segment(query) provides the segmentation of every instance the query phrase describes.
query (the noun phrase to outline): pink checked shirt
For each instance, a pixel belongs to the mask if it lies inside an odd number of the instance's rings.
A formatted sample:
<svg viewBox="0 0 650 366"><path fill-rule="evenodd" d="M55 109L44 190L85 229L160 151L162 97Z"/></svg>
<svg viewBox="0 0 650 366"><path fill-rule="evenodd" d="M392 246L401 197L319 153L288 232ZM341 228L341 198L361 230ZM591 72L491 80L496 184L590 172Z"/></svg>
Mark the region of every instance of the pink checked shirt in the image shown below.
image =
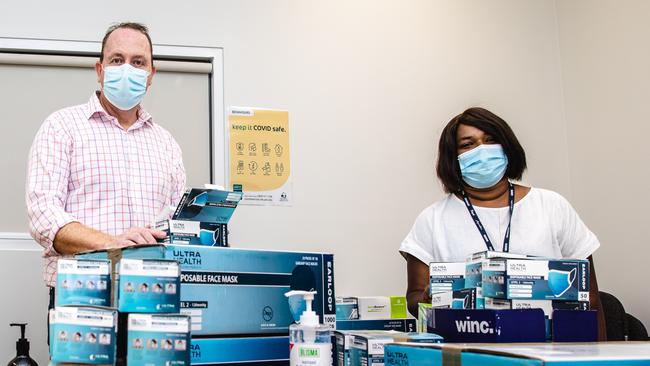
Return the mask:
<svg viewBox="0 0 650 366"><path fill-rule="evenodd" d="M53 248L53 241L59 229L68 223L76 221L111 235L118 235L133 227L142 227L153 222L165 207L177 205L185 188L186 179L180 148L170 133L152 121L152 117L141 107L136 122L128 130L124 130L115 118L106 113L100 103L97 94L93 93L88 103L60 110L49 116L38 131L31 147L26 188L26 200L32 237L44 247L44 279L47 286L54 286L56 281L56 261L59 255Z"/></svg>

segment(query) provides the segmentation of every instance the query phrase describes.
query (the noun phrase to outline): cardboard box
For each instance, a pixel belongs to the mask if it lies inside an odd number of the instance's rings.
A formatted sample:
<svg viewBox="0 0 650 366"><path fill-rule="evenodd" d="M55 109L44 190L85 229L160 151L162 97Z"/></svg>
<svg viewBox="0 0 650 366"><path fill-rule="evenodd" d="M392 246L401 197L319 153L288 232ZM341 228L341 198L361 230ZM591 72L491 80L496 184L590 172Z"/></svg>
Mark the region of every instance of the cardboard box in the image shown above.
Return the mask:
<svg viewBox="0 0 650 366"><path fill-rule="evenodd" d="M347 320L349 321L339 320L336 321L336 329L339 330L359 331L366 330L383 330L387 331L390 330L404 332L412 332L416 331L416 319L412 319L396 319L374 320Z"/></svg>
<svg viewBox="0 0 650 366"><path fill-rule="evenodd" d="M460 290L450 291L435 293L431 295L432 300L431 305L434 308L472 309L477 308L477 293L479 292L477 288L465 288Z"/></svg>
<svg viewBox="0 0 650 366"><path fill-rule="evenodd" d="M442 337L434 334L418 333L406 333L390 331L381 331L377 332L352 332L352 344L350 348L350 365L384 365L384 349L385 345L395 342L434 343L440 343L443 341Z"/></svg>
<svg viewBox="0 0 650 366"><path fill-rule="evenodd" d="M165 365L190 366L190 324L189 317L181 315L165 314L128 314L128 331L127 364L131 366Z"/></svg>
<svg viewBox="0 0 650 366"><path fill-rule="evenodd" d="M333 364L336 366L351 366L350 353L350 349L354 339L353 331L348 331L334 330L333 333Z"/></svg>
<svg viewBox="0 0 650 366"><path fill-rule="evenodd" d="M478 342L491 343L496 342L500 343L507 342L542 342L546 340L545 320L543 311L539 309L517 310L496 310L480 309L468 310L428 308L428 332L440 335L448 342Z"/></svg>
<svg viewBox="0 0 650 366"><path fill-rule="evenodd" d="M118 311L130 313L178 313L180 309L180 270L178 262L174 260L154 259L138 259L122 258L119 262L117 271L118 275L116 280L117 296L115 303Z"/></svg>
<svg viewBox="0 0 650 366"><path fill-rule="evenodd" d="M240 365L263 366L289 366L289 336L268 336L266 337L245 337L239 338L235 337L215 338L193 338L191 345L191 361L192 365Z"/></svg>
<svg viewBox="0 0 650 366"><path fill-rule="evenodd" d="M183 220L166 220L156 224L156 229L167 232L167 238L162 241L162 243L183 244L199 245L225 247L229 247L227 224L207 222L203 222Z"/></svg>
<svg viewBox="0 0 650 366"><path fill-rule="evenodd" d="M359 319L364 320L395 319L405 318L407 316L406 305L406 298L403 296L392 296L388 297L384 296L378 296L376 297L357 297Z"/></svg>
<svg viewBox="0 0 650 366"><path fill-rule="evenodd" d="M610 343L574 344L562 344L550 343L519 345L515 344L485 345L420 344L412 343L394 343L385 345L385 366L444 366L448 365L469 366L483 366L487 365L502 366L509 365L532 366L561 366L570 365L583 366L610 365L614 366L641 365L650 363L650 342L614 342Z"/></svg>
<svg viewBox="0 0 650 366"><path fill-rule="evenodd" d="M419 303L418 306L418 315L416 329L417 332L423 333L427 332L427 325L428 321L427 314L428 314L426 310L432 307L432 303Z"/></svg>
<svg viewBox="0 0 650 366"><path fill-rule="evenodd" d="M336 320L355 320L359 319L359 312L358 301L356 297L336 297Z"/></svg>
<svg viewBox="0 0 650 366"><path fill-rule="evenodd" d="M430 286L430 294L447 291L459 290L465 287L465 275L466 267L465 262L433 262L429 264Z"/></svg>
<svg viewBox="0 0 650 366"><path fill-rule="evenodd" d="M114 309L95 307L57 307L49 311L50 331L50 355L52 364L68 363L81 364L94 364L109 365L115 363L117 313Z"/></svg>
<svg viewBox="0 0 650 366"><path fill-rule="evenodd" d="M483 297L517 299L589 301L589 262L585 260L531 260L501 259L497 258L484 262L482 269Z"/></svg>
<svg viewBox="0 0 650 366"><path fill-rule="evenodd" d="M81 306L91 305L94 306L111 306L111 274L110 261L106 260L83 260L64 258L57 260L57 278L55 295L56 297L56 306L64 306L68 305Z"/></svg>
<svg viewBox="0 0 650 366"><path fill-rule="evenodd" d="M85 253L84 257L108 256L114 264L122 258L147 259L166 259L179 261L181 269L181 313L192 316L192 335L288 334L288 327L294 320L284 293L293 290L317 290L313 306L322 323L334 328L336 320L333 255L329 254L245 249L170 244L137 247L100 253Z"/></svg>

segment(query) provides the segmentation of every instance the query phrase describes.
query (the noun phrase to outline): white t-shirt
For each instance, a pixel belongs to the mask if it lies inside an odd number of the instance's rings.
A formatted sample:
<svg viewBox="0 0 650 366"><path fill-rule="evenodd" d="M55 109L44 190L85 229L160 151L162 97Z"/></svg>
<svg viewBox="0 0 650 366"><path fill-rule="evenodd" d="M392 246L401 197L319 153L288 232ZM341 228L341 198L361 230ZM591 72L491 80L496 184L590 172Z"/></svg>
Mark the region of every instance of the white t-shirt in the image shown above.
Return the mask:
<svg viewBox="0 0 650 366"><path fill-rule="evenodd" d="M515 203L511 226L510 253L532 255L555 258L587 259L600 245L598 239L586 226L568 201L560 195L552 191L532 187L528 194ZM464 261L469 254L487 250L486 245L472 219L463 201L453 194L449 194L424 210L417 218L410 232L400 246L400 252L411 254L426 264L433 262L447 262ZM509 218L509 207L489 208L474 206L475 209L496 251L503 251L503 241Z"/></svg>

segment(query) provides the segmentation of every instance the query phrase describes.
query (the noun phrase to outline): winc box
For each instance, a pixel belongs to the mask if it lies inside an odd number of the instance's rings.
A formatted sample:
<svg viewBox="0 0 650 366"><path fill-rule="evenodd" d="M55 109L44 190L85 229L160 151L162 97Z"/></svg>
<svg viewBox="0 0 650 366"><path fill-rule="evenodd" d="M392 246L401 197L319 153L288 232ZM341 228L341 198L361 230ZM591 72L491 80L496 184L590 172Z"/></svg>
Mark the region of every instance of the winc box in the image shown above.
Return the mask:
<svg viewBox="0 0 650 366"><path fill-rule="evenodd" d="M430 294L447 291L459 290L465 287L465 278L466 266L465 262L433 262L429 264L430 286Z"/></svg>
<svg viewBox="0 0 650 366"><path fill-rule="evenodd" d="M128 314L128 331L127 364L131 366L165 365L184 366L190 366L190 324L189 317L183 315L161 314Z"/></svg>
<svg viewBox="0 0 650 366"><path fill-rule="evenodd" d="M116 285L118 289L116 302L119 312L138 313L178 313L180 309L180 270L178 262L174 260L150 259L132 259L124 258L119 261Z"/></svg>
<svg viewBox="0 0 650 366"><path fill-rule="evenodd" d="M57 278L55 296L56 294L56 306L64 306L69 305L84 306L88 305L97 306L111 306L111 270L110 261L106 260L82 260L62 258L57 261Z"/></svg>
<svg viewBox="0 0 650 366"><path fill-rule="evenodd" d="M192 316L192 335L286 334L290 325L294 320L284 293L293 290L317 290L313 306L322 323L335 327L336 317L333 255L329 254L301 252L291 252L168 244L117 249L102 253L85 253L84 257L108 256L114 263L122 258L143 259L165 259L179 261L181 270L181 313Z"/></svg>
<svg viewBox="0 0 650 366"><path fill-rule="evenodd" d="M493 259L483 263L482 274L483 297L518 299L589 301L589 262L585 260L527 260L505 259Z"/></svg>
<svg viewBox="0 0 650 366"><path fill-rule="evenodd" d="M79 307L57 307L49 311L50 331L50 356L53 364L69 363L78 364L111 364L115 363L117 312L111 308Z"/></svg>

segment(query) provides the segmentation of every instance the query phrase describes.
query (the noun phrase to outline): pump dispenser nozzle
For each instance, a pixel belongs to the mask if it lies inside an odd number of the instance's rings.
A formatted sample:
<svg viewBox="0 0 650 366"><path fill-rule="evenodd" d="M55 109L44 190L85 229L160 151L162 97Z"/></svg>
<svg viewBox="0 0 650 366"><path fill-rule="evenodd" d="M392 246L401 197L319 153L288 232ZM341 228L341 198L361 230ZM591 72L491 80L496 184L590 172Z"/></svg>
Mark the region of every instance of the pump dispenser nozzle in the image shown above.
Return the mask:
<svg viewBox="0 0 650 366"><path fill-rule="evenodd" d="M20 327L21 331L21 336L16 343L16 347L17 355L13 360L9 362L8 366L21 365L32 365L37 366L37 364L34 360L29 357L29 350L30 346L28 341L25 336L25 330L28 323L11 323L10 326L13 327Z"/></svg>
<svg viewBox="0 0 650 366"><path fill-rule="evenodd" d="M285 293L285 296L289 298L290 307L295 320L302 325L315 326L319 326L319 319L317 314L312 310L312 302L317 291L305 291L295 290ZM300 312L303 308L305 311ZM302 306L304 300L304 307Z"/></svg>

